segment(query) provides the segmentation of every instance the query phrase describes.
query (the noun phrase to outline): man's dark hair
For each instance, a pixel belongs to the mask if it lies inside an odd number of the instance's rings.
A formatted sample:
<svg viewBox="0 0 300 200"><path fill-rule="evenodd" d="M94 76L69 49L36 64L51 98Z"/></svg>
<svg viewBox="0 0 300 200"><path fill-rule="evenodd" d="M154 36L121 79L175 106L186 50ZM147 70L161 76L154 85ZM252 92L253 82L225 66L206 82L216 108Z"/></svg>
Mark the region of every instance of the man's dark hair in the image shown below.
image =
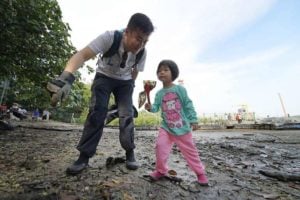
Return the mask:
<svg viewBox="0 0 300 200"><path fill-rule="evenodd" d="M172 77L172 81L173 81L177 78L179 74L179 70L177 65L174 61L170 60L162 60L159 64L156 72L158 75L159 70L162 65L164 65L168 66L171 72Z"/></svg>
<svg viewBox="0 0 300 200"><path fill-rule="evenodd" d="M127 28L131 30L140 29L143 33L148 34L152 33L154 30L153 24L152 23L149 17L144 14L140 13L135 13L137 14L132 15L128 23Z"/></svg>

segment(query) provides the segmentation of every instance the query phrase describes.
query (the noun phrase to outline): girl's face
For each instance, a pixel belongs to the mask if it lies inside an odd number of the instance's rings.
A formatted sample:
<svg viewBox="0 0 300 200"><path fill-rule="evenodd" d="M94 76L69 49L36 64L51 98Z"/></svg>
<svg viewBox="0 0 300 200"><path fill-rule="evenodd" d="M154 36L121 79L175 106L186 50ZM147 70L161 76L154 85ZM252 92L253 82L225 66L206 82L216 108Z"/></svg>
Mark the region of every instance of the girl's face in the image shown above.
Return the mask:
<svg viewBox="0 0 300 200"><path fill-rule="evenodd" d="M172 74L170 70L169 66L165 65L161 65L158 70L157 75L159 80L162 81L164 86L168 86L172 84L173 80L172 82Z"/></svg>
<svg viewBox="0 0 300 200"><path fill-rule="evenodd" d="M127 29L125 30L124 41L124 45L125 51L131 52L135 54L136 53L145 46L147 42L150 35L144 33L140 30L139 29L131 30Z"/></svg>

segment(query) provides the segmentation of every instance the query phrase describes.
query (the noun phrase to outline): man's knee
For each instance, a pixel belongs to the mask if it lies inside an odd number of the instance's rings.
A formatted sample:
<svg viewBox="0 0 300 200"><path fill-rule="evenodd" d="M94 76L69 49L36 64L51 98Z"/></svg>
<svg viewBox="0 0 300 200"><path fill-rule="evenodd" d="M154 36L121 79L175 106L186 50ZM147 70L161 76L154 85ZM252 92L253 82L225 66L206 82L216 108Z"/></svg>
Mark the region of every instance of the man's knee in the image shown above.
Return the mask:
<svg viewBox="0 0 300 200"><path fill-rule="evenodd" d="M102 111L99 110L95 110L91 111L88 117L89 122L94 125L95 125L99 124L104 123L105 117L106 117L107 109L102 109Z"/></svg>
<svg viewBox="0 0 300 200"><path fill-rule="evenodd" d="M131 116L119 116L120 124L120 128L122 129L126 129L124 128L129 129L134 128L133 119L133 117Z"/></svg>

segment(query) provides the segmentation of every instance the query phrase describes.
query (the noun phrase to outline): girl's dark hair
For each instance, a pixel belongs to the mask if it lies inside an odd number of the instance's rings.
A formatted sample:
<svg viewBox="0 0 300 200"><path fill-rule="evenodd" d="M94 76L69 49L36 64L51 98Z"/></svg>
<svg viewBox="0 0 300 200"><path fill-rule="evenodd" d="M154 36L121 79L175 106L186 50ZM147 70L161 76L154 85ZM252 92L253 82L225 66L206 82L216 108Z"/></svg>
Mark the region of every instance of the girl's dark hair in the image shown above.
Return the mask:
<svg viewBox="0 0 300 200"><path fill-rule="evenodd" d="M140 13L134 13L136 14L132 15L128 23L127 28L131 30L140 29L143 33L147 34L151 34L154 30L153 24L152 23L149 17L144 14Z"/></svg>
<svg viewBox="0 0 300 200"><path fill-rule="evenodd" d="M172 81L173 81L177 78L179 74L179 70L177 65L174 61L170 60L162 60L159 64L156 72L158 75L159 70L162 65L164 65L168 66L171 72L172 77Z"/></svg>

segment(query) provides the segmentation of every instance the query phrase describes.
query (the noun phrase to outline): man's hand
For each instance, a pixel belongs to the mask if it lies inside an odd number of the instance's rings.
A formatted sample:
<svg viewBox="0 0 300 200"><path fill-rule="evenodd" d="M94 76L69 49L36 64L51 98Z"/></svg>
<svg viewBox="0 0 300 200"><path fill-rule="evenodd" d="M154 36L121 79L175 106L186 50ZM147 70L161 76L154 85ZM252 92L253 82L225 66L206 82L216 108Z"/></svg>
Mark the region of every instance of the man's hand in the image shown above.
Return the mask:
<svg viewBox="0 0 300 200"><path fill-rule="evenodd" d="M70 92L72 83L75 81L75 78L73 74L69 72L65 71L56 79L54 79L48 82L47 86L47 90L50 92L51 96L51 106L56 107L57 103L65 100Z"/></svg>

